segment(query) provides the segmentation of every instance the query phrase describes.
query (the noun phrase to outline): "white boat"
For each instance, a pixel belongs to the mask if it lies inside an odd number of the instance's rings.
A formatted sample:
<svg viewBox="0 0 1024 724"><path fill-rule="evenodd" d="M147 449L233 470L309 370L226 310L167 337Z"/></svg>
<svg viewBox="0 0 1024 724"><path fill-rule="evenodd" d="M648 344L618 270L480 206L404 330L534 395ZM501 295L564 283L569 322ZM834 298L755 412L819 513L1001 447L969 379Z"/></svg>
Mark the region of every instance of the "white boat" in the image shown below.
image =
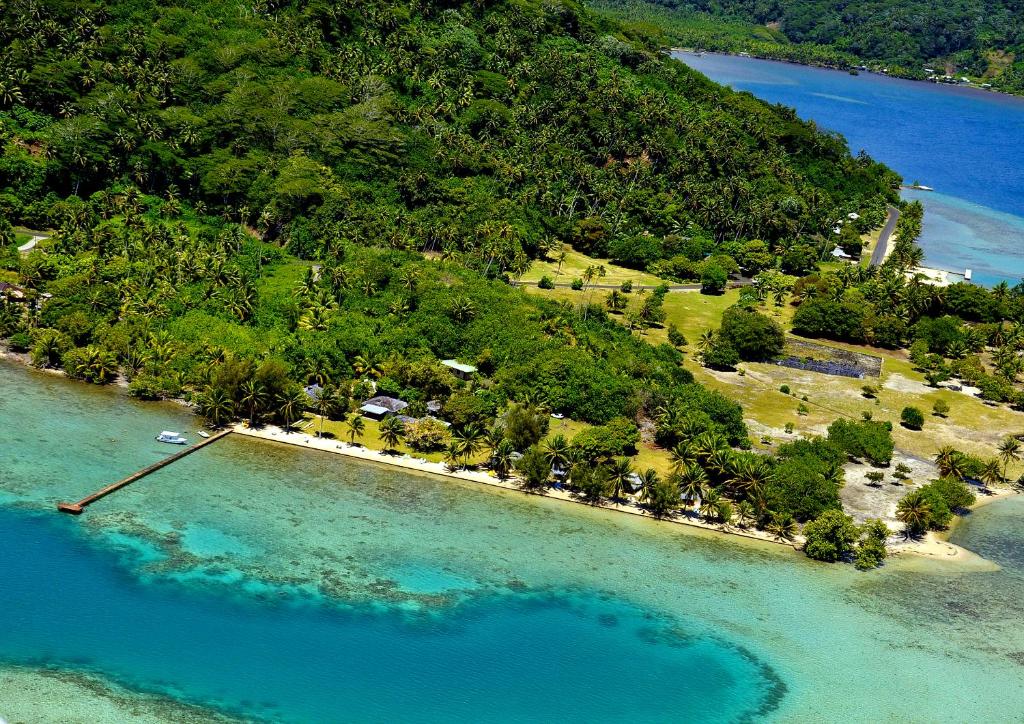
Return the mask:
<svg viewBox="0 0 1024 724"><path fill-rule="evenodd" d="M182 445L187 443L187 440L177 432L169 431L162 431L156 438L156 440L165 443Z"/></svg>
<svg viewBox="0 0 1024 724"><path fill-rule="evenodd" d="M205 439L209 438L210 434L204 430L200 430L197 434L201 437Z"/></svg>

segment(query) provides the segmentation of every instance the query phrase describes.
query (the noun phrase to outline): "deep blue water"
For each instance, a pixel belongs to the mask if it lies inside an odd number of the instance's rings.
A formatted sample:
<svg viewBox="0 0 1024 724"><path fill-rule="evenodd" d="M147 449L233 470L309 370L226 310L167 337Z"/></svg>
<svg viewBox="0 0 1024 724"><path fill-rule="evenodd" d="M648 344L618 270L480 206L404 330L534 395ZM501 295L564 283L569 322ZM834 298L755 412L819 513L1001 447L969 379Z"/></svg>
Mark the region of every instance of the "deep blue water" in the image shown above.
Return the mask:
<svg viewBox="0 0 1024 724"><path fill-rule="evenodd" d="M795 108L800 116L845 136L854 154L862 149L903 175L906 182L928 185L938 192L914 194L927 206L922 243L928 264L956 271L972 268L975 281L989 284L1004 278L1014 283L1024 276L1024 99L970 88L909 81L868 73L853 76L847 73L780 62L713 54L698 55L679 53L677 57L714 80L770 101Z"/></svg>

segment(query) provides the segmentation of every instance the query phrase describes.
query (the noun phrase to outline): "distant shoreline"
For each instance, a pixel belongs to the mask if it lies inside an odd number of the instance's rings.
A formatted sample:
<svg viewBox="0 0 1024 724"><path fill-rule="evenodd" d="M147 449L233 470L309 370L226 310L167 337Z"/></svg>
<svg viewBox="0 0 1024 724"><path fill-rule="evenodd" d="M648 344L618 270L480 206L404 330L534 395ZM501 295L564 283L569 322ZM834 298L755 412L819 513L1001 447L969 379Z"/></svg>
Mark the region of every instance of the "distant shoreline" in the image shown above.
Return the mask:
<svg viewBox="0 0 1024 724"><path fill-rule="evenodd" d="M668 47L667 52L671 54L676 53L681 53L693 55L718 55L776 62L848 73L855 70L856 74L865 73L882 77L946 87L974 90L979 92L992 93L1013 98L1024 98L1024 94L1012 93L993 87L987 87L974 83L951 83L943 82L926 77L922 78L885 73L865 67L851 66L841 66L822 62L804 61L788 58L774 57L762 55L750 51L698 50L693 48L675 47Z"/></svg>

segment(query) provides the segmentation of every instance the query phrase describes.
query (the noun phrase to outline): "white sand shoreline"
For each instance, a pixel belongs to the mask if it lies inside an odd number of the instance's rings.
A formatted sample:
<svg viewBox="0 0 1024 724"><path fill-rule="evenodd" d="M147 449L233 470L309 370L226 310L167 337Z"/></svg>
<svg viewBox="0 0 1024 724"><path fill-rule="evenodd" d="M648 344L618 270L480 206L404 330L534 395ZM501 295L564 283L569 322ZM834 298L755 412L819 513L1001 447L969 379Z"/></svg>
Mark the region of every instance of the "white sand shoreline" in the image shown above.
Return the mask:
<svg viewBox="0 0 1024 724"><path fill-rule="evenodd" d="M471 470L450 470L446 465L408 456L393 455L331 439L323 439L304 433L286 431L273 425L253 430L242 422L231 427L235 433L254 438L337 454L423 473L487 485L531 495L537 495L565 502L603 509L696 528L715 533L787 547L798 550L802 541L789 542L780 540L761 531L715 525L689 517L656 518L647 511L635 505L604 502L598 505L593 505L575 497L567 491L549 488L539 494L525 491L517 485L514 479L502 480L488 473Z"/></svg>

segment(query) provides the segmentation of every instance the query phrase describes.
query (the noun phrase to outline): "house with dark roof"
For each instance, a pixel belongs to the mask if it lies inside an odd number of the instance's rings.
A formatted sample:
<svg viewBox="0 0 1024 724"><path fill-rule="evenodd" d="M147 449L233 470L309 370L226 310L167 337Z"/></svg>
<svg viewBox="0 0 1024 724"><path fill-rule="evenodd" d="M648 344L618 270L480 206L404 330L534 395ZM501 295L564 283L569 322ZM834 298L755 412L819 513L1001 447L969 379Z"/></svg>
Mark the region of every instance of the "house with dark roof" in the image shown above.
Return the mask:
<svg viewBox="0 0 1024 724"><path fill-rule="evenodd" d="M395 414L400 414L404 409L408 407L408 403L397 398L383 395L379 395L365 401L360 408L360 412L367 417L376 420L380 420L387 416Z"/></svg>

